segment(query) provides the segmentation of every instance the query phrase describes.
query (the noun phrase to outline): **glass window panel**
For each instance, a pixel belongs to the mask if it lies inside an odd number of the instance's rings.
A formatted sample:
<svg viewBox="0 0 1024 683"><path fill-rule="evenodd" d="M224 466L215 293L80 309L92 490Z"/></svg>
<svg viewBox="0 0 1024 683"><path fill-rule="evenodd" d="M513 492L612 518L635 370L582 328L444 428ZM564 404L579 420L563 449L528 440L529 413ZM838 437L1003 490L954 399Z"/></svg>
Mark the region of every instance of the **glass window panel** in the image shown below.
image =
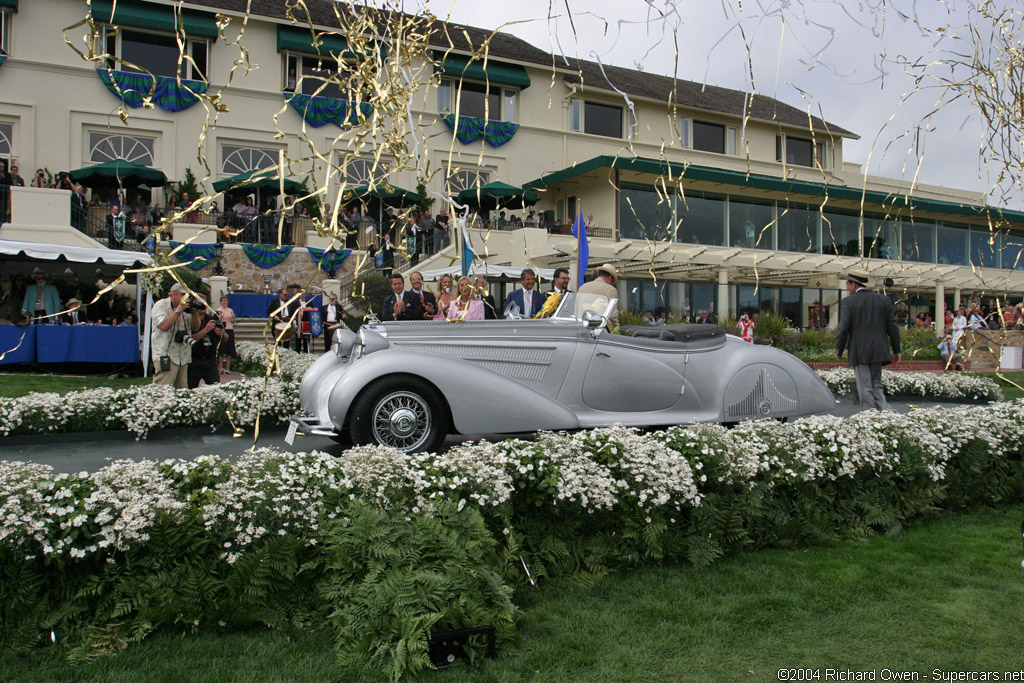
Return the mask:
<svg viewBox="0 0 1024 683"><path fill-rule="evenodd" d="M736 318L743 314L751 315L760 311L765 300L771 301L771 293L769 289L763 286L751 285L736 285L735 290L737 298L737 307L735 315Z"/></svg>
<svg viewBox="0 0 1024 683"><path fill-rule="evenodd" d="M582 129L582 120L583 104L582 100L575 99L571 101L570 110L570 131L580 132Z"/></svg>
<svg viewBox="0 0 1024 683"><path fill-rule="evenodd" d="M619 221L621 237L627 239L639 239L664 240L672 234L672 200L650 189L622 188L620 192L620 209Z"/></svg>
<svg viewBox="0 0 1024 683"><path fill-rule="evenodd" d="M773 249L775 240L774 203L769 201L759 202L744 200L729 199L729 245L751 248Z"/></svg>
<svg viewBox="0 0 1024 683"><path fill-rule="evenodd" d="M329 79L338 75L338 62L331 58L319 58L304 54L301 58L301 71L302 81L301 90L302 94L341 99L348 99L341 89L337 82L333 82Z"/></svg>
<svg viewBox="0 0 1024 683"><path fill-rule="evenodd" d="M680 126L681 146L684 148L692 148L692 119L688 118L682 118L680 121Z"/></svg>
<svg viewBox="0 0 1024 683"><path fill-rule="evenodd" d="M813 166L813 144L811 140L786 136L786 161L788 164L804 166Z"/></svg>
<svg viewBox="0 0 1024 683"><path fill-rule="evenodd" d="M584 133L622 139L622 107L601 104L587 101L585 105L584 114Z"/></svg>
<svg viewBox="0 0 1024 683"><path fill-rule="evenodd" d="M444 113L451 113L451 99L452 85L450 80L445 79L439 84L438 91L438 111Z"/></svg>
<svg viewBox="0 0 1024 683"><path fill-rule="evenodd" d="M691 304L689 296L689 284L684 282L668 282L666 286L666 318L671 317L684 322L688 322L692 320Z"/></svg>
<svg viewBox="0 0 1024 683"><path fill-rule="evenodd" d="M786 205L781 202L779 206L778 229L778 249L786 251L807 252L818 252L818 222L819 214L818 209L796 205Z"/></svg>
<svg viewBox="0 0 1024 683"><path fill-rule="evenodd" d="M698 195L687 195L677 198L677 214L679 218L678 241L690 243L721 246L725 246L725 202L723 198L705 197Z"/></svg>
<svg viewBox="0 0 1024 683"><path fill-rule="evenodd" d="M952 226L939 224L937 228L937 243L938 257L937 262L941 264L960 265L967 265L967 243L968 231L966 226Z"/></svg>
<svg viewBox="0 0 1024 683"><path fill-rule="evenodd" d="M155 75L172 76L177 75L177 66L179 51L175 37L171 35L154 33L146 33L121 29L121 49L120 58L129 64L120 65L123 70L133 72L148 72Z"/></svg>
<svg viewBox="0 0 1024 683"><path fill-rule="evenodd" d="M461 88L455 88L459 93L460 102L459 111L460 116L469 117L485 118L491 120L497 120L501 119L500 108L500 89L495 86L488 87L484 84L462 81Z"/></svg>
<svg viewBox="0 0 1024 683"><path fill-rule="evenodd" d="M13 147L13 124L5 123L0 123L0 157L4 157L7 158L11 156Z"/></svg>
<svg viewBox="0 0 1024 683"><path fill-rule="evenodd" d="M10 55L10 26L12 13L7 8L0 8L0 54L6 55Z"/></svg>
<svg viewBox="0 0 1024 683"><path fill-rule="evenodd" d="M778 291L778 304L776 312L780 316L789 320L792 326L800 325L801 315L802 292L800 288L794 287L781 287Z"/></svg>
<svg viewBox="0 0 1024 683"><path fill-rule="evenodd" d="M856 215L826 211L823 216L822 225L822 233L823 253L836 255L857 256L860 252L859 244L860 218Z"/></svg>
<svg viewBox="0 0 1024 683"><path fill-rule="evenodd" d="M1010 234L1003 237L1003 248L1001 256L1001 267L1007 269L1020 270L1024 270L1024 235L1014 234Z"/></svg>
<svg viewBox="0 0 1024 683"><path fill-rule="evenodd" d="M510 122L517 122L517 91L511 90L504 90L504 95L502 107L502 114L501 119Z"/></svg>
<svg viewBox="0 0 1024 683"><path fill-rule="evenodd" d="M726 128L726 154L731 155L736 155L737 151L737 129L732 127Z"/></svg>
<svg viewBox="0 0 1024 683"><path fill-rule="evenodd" d="M902 261L935 263L935 221L911 220L903 220L901 229L902 237Z"/></svg>
<svg viewBox="0 0 1024 683"><path fill-rule="evenodd" d="M634 313L652 312L657 308L667 309L666 297L667 293L667 282L663 280L656 281L645 279L626 279L625 284L627 294L626 299L627 310Z"/></svg>
<svg viewBox="0 0 1024 683"><path fill-rule="evenodd" d="M864 242L865 256L872 258L896 260L900 257L899 244L899 221L881 216L866 215L864 219Z"/></svg>
<svg viewBox="0 0 1024 683"><path fill-rule="evenodd" d="M977 267L992 268L1000 268L999 254L1001 246L1001 236L985 227L970 227L970 254L971 264Z"/></svg>
<svg viewBox="0 0 1024 683"><path fill-rule="evenodd" d="M723 154L725 151L725 127L721 125L697 121L693 121L693 149Z"/></svg>
<svg viewBox="0 0 1024 683"><path fill-rule="evenodd" d="M718 288L717 284L711 283L691 283L690 288L690 301L694 319L702 311L707 311L713 322L717 320L717 294Z"/></svg>
<svg viewBox="0 0 1024 683"><path fill-rule="evenodd" d="M194 65L191 69L190 77L199 80L205 80L208 69L208 45L207 41L193 40L190 41L191 51L191 55Z"/></svg>

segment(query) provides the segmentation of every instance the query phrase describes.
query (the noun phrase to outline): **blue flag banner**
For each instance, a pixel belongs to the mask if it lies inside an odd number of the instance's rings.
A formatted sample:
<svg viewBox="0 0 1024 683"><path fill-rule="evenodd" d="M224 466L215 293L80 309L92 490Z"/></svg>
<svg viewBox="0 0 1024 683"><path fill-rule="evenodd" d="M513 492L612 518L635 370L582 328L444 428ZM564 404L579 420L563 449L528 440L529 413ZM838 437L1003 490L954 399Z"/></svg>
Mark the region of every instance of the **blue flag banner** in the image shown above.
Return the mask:
<svg viewBox="0 0 1024 683"><path fill-rule="evenodd" d="M462 232L463 243L462 258L462 275L464 276L468 275L475 259L475 254L470 241L467 225L463 225Z"/></svg>
<svg viewBox="0 0 1024 683"><path fill-rule="evenodd" d="M320 310L309 312L310 328L311 336L320 336L322 329L322 323Z"/></svg>
<svg viewBox="0 0 1024 683"><path fill-rule="evenodd" d="M571 232L572 236L577 238L577 279L576 288L578 289L584 282L585 275L589 262L589 248L584 219L581 208L572 226Z"/></svg>

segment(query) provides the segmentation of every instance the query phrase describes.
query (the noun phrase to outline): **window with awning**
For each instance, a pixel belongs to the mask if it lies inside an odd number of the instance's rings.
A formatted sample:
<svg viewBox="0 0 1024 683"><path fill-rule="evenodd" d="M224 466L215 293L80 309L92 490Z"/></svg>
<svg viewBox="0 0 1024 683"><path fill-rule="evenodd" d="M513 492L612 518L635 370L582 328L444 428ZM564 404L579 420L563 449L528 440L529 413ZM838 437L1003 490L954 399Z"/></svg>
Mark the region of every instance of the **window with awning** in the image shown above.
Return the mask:
<svg viewBox="0 0 1024 683"><path fill-rule="evenodd" d="M170 5L159 5L138 0L117 0L116 7L114 0L92 0L90 14L95 21L120 26L125 26L173 33L177 32L176 14L175 7ZM182 9L180 14L181 20L181 27L189 37L216 40L218 33L215 14L199 10L189 9ZM0 0L1 5L6 0Z"/></svg>
<svg viewBox="0 0 1024 683"><path fill-rule="evenodd" d="M475 81L511 86L524 89L531 85L531 80L525 68L521 65L488 59L485 66L484 60L471 60L470 56L439 53L435 52L434 72L457 78L469 79Z"/></svg>

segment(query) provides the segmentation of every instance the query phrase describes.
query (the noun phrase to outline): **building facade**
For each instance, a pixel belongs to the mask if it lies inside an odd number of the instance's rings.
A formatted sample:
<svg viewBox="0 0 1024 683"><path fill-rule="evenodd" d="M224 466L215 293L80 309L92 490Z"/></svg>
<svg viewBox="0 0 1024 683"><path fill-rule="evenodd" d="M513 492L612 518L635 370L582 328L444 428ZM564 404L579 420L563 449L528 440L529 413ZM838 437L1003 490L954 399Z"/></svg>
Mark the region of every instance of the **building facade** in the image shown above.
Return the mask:
<svg viewBox="0 0 1024 683"><path fill-rule="evenodd" d="M591 216L590 265L613 262L622 276L619 290L627 307L637 312L662 307L679 318L704 310L722 319L761 309L775 310L801 327L836 324L835 306L843 295L839 277L851 267L866 268L914 311L927 309L935 319L969 294L1017 301L1024 290L1024 214L987 206L983 195L868 176L843 158L843 143L857 135L778 100L628 69L555 56L508 34L377 11L369 20L330 0L306 0L310 15L287 14L282 2L261 1L227 0L177 3L163 0L48 0L0 0L4 60L0 66L0 158L16 161L25 173L76 169L119 158L159 169L180 182L189 169L222 211L238 198L216 193L212 183L258 169L274 169L321 192L319 202L337 207L354 187L424 188L437 203L466 188L498 180L539 191L542 227L520 226L524 210L469 231L476 253L495 265L557 267L575 262L575 241L566 230L577 215ZM70 222L27 232L79 244ZM165 201L171 189L155 190L150 201Z"/></svg>

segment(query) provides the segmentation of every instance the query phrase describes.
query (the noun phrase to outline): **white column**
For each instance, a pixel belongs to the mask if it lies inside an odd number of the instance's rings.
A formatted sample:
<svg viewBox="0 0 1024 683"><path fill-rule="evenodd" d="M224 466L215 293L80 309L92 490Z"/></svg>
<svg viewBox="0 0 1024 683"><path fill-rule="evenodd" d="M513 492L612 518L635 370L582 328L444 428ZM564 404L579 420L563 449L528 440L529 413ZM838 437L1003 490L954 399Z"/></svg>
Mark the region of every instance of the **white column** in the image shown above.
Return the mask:
<svg viewBox="0 0 1024 683"><path fill-rule="evenodd" d="M958 288L954 290L954 297L953 306L954 316L958 312L961 305L961 290Z"/></svg>
<svg viewBox="0 0 1024 683"><path fill-rule="evenodd" d="M209 278L210 292L210 304L215 308L219 306L221 297L228 295L228 277L214 275Z"/></svg>
<svg viewBox="0 0 1024 683"><path fill-rule="evenodd" d="M729 295L729 283L728 270L723 268L718 272L718 303L719 309L716 313L715 320L720 324L727 319L731 315Z"/></svg>
<svg viewBox="0 0 1024 683"><path fill-rule="evenodd" d="M333 294L337 297L340 302L341 298L341 284L339 280L326 278L322 282L322 287L324 290L324 297L328 297ZM326 305L326 298L324 302Z"/></svg>
<svg viewBox="0 0 1024 683"><path fill-rule="evenodd" d="M944 303L945 289L942 284L937 284L935 288L935 312L933 317L936 335L941 339L945 332L944 323Z"/></svg>

